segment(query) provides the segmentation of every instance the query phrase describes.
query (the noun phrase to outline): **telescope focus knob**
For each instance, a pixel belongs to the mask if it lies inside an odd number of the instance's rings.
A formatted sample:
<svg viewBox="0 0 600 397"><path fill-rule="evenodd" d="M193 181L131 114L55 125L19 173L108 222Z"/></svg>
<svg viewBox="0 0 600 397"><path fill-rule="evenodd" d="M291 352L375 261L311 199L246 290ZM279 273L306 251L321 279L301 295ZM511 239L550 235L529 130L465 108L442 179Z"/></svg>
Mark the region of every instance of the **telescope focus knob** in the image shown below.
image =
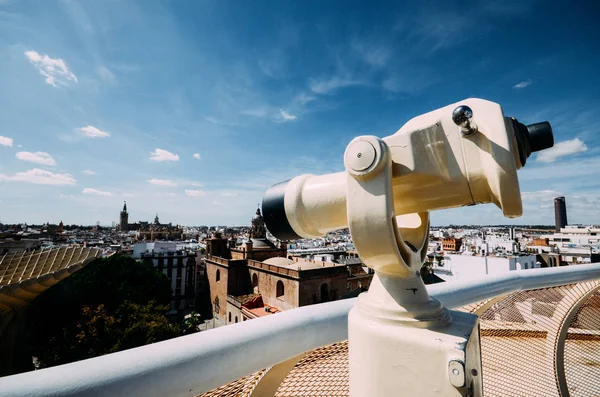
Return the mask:
<svg viewBox="0 0 600 397"><path fill-rule="evenodd" d="M455 124L460 127L463 135L469 135L477 132L477 126L472 122L473 112L471 108L465 105L462 105L455 108L452 114L452 119Z"/></svg>

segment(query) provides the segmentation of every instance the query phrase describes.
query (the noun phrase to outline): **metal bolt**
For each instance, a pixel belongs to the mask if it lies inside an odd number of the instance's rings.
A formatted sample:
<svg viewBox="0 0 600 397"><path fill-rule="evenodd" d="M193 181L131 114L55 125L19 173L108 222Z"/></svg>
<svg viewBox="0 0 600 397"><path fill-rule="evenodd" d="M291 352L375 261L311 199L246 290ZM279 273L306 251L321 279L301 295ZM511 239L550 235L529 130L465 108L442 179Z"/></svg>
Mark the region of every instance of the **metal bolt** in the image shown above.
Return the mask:
<svg viewBox="0 0 600 397"><path fill-rule="evenodd" d="M464 363L459 360L451 360L448 364L448 373L449 379L453 386L460 388L464 386L466 382L465 377L465 370Z"/></svg>
<svg viewBox="0 0 600 397"><path fill-rule="evenodd" d="M465 105L461 105L454 110L452 114L452 119L455 124L460 127L463 135L469 135L477 132L477 125L471 120L473 116L473 112L471 108Z"/></svg>
<svg viewBox="0 0 600 397"><path fill-rule="evenodd" d="M347 167L356 172L363 172L373 165L377 156L377 153L374 146L366 140L358 140L352 142L348 147L346 153L346 158L345 162Z"/></svg>

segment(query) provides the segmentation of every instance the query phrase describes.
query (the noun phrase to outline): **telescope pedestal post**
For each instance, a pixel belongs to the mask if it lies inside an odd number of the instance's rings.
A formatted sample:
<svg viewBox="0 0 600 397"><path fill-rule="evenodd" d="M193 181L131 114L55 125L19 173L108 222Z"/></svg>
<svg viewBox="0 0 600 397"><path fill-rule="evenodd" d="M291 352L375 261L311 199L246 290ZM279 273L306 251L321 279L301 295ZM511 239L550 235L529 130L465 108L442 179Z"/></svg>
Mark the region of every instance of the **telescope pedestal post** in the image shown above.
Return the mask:
<svg viewBox="0 0 600 397"><path fill-rule="evenodd" d="M420 276L420 270L426 253L429 231L429 216L427 212L416 214L418 223L411 227L399 228L394 211L394 201L392 185L392 162L389 148L385 142L374 136L357 137L349 144L344 157L347 175L347 190L346 194L348 223L357 252L365 264L377 271L368 293L360 294L356 306L349 312L349 349L350 393L351 397L426 396L470 396L482 394L482 381L478 319L476 315L446 310L439 301L431 299Z"/></svg>
<svg viewBox="0 0 600 397"><path fill-rule="evenodd" d="M377 397L400 396L482 396L482 377L479 342L479 325L477 315L444 309L439 301L432 299L428 302L398 304L384 286L391 287L397 291L408 288L415 288L415 280L390 280L386 277L375 276L368 292L360 295L356 305L349 313L349 351L350 397L368 396Z"/></svg>

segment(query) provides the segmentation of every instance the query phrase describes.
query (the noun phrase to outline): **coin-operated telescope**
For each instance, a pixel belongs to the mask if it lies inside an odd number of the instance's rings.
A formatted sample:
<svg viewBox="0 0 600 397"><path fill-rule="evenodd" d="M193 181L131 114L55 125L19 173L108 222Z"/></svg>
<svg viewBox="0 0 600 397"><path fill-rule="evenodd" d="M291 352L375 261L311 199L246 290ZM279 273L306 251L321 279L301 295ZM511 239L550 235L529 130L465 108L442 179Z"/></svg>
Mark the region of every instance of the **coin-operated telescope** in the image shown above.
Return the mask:
<svg viewBox="0 0 600 397"><path fill-rule="evenodd" d="M382 139L375 136L360 136L351 141L344 154L344 172L318 176L303 175L272 186L264 195L262 206L266 226L275 237L285 240L320 237L330 231L349 227L355 247L364 264L376 271L368 293L361 294L349 315L350 391L352 396L428 395L461 396L481 394L481 365L477 316L445 309L440 302L430 297L419 274L427 253L429 230L429 211L485 203L495 203L508 218L523 215L517 170L524 166L530 154L553 146L553 133L548 121L526 126L513 118L505 117L499 104L480 99L467 99L412 119L394 134Z"/></svg>

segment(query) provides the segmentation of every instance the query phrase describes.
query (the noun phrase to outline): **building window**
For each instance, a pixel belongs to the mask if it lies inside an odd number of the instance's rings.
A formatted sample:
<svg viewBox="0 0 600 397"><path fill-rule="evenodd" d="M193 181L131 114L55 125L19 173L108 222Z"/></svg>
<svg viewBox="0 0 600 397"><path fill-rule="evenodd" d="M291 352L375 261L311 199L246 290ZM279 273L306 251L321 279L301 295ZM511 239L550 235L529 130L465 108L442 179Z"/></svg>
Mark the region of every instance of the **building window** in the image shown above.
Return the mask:
<svg viewBox="0 0 600 397"><path fill-rule="evenodd" d="M252 285L255 293L258 293L258 277L256 273L254 273L252 277Z"/></svg>
<svg viewBox="0 0 600 397"><path fill-rule="evenodd" d="M219 282L220 280L220 271L221 270L217 269L216 274L216 281Z"/></svg>
<svg viewBox="0 0 600 397"><path fill-rule="evenodd" d="M324 283L325 284L322 284L320 288L321 296L321 302L325 302L329 301L329 288L328 284Z"/></svg>
<svg viewBox="0 0 600 397"><path fill-rule="evenodd" d="M280 280L278 280L276 286L276 297L283 297L284 295L284 285L282 281Z"/></svg>
<svg viewBox="0 0 600 397"><path fill-rule="evenodd" d="M235 323L239 322L238 321L238 317L236 315L235 317Z"/></svg>
<svg viewBox="0 0 600 397"><path fill-rule="evenodd" d="M229 312L228 317L230 323L232 319L232 317L231 312Z"/></svg>

